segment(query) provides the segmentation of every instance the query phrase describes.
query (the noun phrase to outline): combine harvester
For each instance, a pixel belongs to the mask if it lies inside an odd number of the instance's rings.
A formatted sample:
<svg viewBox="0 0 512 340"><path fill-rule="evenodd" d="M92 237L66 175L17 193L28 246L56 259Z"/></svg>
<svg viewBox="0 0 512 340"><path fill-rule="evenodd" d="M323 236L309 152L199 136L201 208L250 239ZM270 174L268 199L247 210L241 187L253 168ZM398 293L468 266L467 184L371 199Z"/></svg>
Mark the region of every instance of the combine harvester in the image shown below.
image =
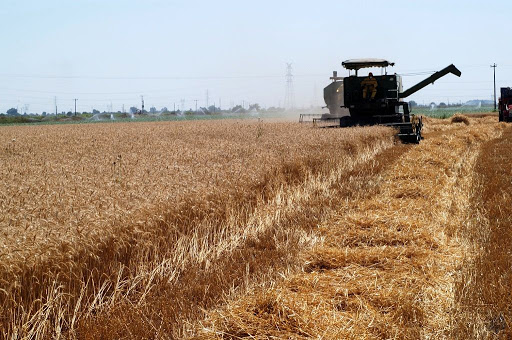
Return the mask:
<svg viewBox="0 0 512 340"><path fill-rule="evenodd" d="M510 122L512 122L512 89L509 87L504 88L503 86L500 90L501 95L499 99L499 121Z"/></svg>
<svg viewBox="0 0 512 340"><path fill-rule="evenodd" d="M398 135L403 142L418 143L421 139L422 119L410 114L408 102L402 100L449 73L460 77L461 72L452 64L442 70L437 72L405 91L402 91L402 76L395 74L387 75L387 66L394 66L394 63L381 59L355 59L345 61L341 64L349 71L349 77L338 77L336 71L333 72L332 83L324 88L324 97L329 113L313 119L313 123L319 126L331 126L342 127L358 125L382 125L396 127L399 131ZM363 68L381 68L383 75L375 76L371 73L366 76L358 76L358 71ZM352 70L355 74L351 75Z"/></svg>

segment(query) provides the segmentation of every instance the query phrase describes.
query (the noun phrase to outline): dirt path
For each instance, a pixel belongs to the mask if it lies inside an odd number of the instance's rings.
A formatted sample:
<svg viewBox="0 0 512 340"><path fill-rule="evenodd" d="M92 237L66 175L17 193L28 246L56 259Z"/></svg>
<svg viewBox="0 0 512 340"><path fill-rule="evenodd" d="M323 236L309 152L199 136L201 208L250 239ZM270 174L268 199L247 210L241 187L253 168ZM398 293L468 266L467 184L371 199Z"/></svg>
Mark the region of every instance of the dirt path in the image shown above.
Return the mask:
<svg viewBox="0 0 512 340"><path fill-rule="evenodd" d="M228 301L226 307L210 313L209 318L196 327L192 338L254 338L258 339L279 338L318 338L331 339L354 338L444 338L450 337L450 313L454 304L454 275L462 261L465 246L460 234L460 228L471 206L471 190L474 178L474 166L486 141L499 137L501 131L491 119L470 119L470 125L430 122L430 130L421 144L410 148L400 155L392 155L384 161L383 171L363 169L357 174L352 173L346 188L353 190L342 199L334 189L333 196L338 199L337 214L320 225L316 231L319 240L313 248L302 252L302 272L285 276L270 287L257 288L247 295Z"/></svg>

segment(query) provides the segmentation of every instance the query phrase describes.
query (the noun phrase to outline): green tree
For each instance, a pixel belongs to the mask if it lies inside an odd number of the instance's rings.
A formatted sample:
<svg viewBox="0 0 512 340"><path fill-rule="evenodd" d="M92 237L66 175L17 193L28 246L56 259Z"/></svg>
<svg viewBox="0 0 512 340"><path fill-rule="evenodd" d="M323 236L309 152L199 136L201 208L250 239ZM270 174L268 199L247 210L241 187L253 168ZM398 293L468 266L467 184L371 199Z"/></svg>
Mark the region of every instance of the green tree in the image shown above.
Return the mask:
<svg viewBox="0 0 512 340"><path fill-rule="evenodd" d="M12 108L6 111L7 115L15 116L19 115L18 110L16 108Z"/></svg>
<svg viewBox="0 0 512 340"><path fill-rule="evenodd" d="M217 107L213 105L209 106L207 109L208 113L215 113L220 111L221 110Z"/></svg>
<svg viewBox="0 0 512 340"><path fill-rule="evenodd" d="M256 103L255 104L251 104L249 107L249 111L250 110L260 111L261 109L260 105Z"/></svg>
<svg viewBox="0 0 512 340"><path fill-rule="evenodd" d="M231 109L232 112L237 113L243 113L247 111L240 105L237 105L235 106Z"/></svg>

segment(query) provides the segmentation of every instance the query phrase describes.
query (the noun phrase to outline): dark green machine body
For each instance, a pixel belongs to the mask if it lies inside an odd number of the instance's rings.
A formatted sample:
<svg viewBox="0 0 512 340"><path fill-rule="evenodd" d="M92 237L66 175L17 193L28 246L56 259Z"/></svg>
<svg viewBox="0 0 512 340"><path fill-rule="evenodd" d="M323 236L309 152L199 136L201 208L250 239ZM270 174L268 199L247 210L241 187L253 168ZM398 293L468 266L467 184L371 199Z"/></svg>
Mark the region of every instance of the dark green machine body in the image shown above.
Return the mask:
<svg viewBox="0 0 512 340"><path fill-rule="evenodd" d="M378 85L376 89L376 95L374 99L370 99L370 94L367 94L367 98L363 98L363 86L360 85L366 77L351 76L343 79L344 97L344 106L349 109L351 117L360 124L369 124L403 122L401 115L403 114L404 106L407 111L407 103L400 101L399 95L402 91L402 81L400 75L389 75L375 76Z"/></svg>
<svg viewBox="0 0 512 340"><path fill-rule="evenodd" d="M367 93L366 97L363 96L364 82L368 75L361 76L357 75L359 69L367 67L384 67L391 66L395 64L379 59L366 59L362 60L352 60L344 62L343 66L350 70L355 70L356 74L348 77L337 77L336 71L331 78L333 82L324 89L324 99L330 112L329 116L340 120L340 126L381 124L395 127L399 129L399 137L405 141L418 143L421 139L421 131L422 125L421 118L413 121L409 109L408 103L402 100L447 74L450 73L460 76L461 72L452 64L440 71L435 73L406 91L402 91L402 78L397 74L374 76L377 84L375 97L371 98L371 94ZM339 112L343 109L348 109L350 116L339 117Z"/></svg>

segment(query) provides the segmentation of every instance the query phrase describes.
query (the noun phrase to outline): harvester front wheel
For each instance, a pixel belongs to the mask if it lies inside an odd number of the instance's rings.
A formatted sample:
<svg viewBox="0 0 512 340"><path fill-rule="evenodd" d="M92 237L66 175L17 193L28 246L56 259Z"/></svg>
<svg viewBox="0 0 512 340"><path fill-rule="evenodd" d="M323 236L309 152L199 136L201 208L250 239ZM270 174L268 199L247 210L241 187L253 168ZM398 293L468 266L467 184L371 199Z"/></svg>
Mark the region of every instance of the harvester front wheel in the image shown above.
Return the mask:
<svg viewBox="0 0 512 340"><path fill-rule="evenodd" d="M416 135L416 139L415 143L418 144L419 144L422 138L421 133L421 131L418 131Z"/></svg>

